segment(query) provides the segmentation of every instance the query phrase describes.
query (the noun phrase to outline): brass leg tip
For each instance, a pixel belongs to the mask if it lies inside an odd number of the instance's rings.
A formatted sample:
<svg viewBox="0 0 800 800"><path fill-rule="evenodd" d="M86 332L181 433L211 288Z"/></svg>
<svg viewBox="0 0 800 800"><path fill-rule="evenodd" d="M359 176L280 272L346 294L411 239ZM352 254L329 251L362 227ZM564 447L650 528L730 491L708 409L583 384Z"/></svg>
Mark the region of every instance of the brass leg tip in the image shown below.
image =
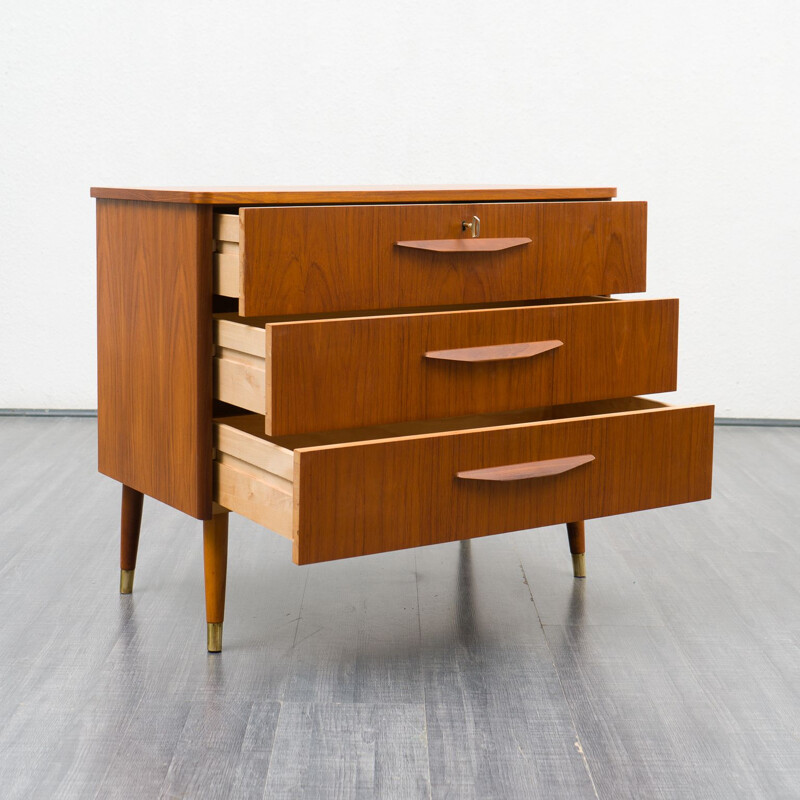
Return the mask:
<svg viewBox="0 0 800 800"><path fill-rule="evenodd" d="M572 554L573 569L575 578L586 578L585 554L581 553L582 554Z"/></svg>
<svg viewBox="0 0 800 800"><path fill-rule="evenodd" d="M131 594L133 590L134 576L135 569L128 570L121 569L120 574L120 594Z"/></svg>
<svg viewBox="0 0 800 800"><path fill-rule="evenodd" d="M222 641L223 623L207 623L207 646L208 652L213 653L221 652L222 648Z"/></svg>

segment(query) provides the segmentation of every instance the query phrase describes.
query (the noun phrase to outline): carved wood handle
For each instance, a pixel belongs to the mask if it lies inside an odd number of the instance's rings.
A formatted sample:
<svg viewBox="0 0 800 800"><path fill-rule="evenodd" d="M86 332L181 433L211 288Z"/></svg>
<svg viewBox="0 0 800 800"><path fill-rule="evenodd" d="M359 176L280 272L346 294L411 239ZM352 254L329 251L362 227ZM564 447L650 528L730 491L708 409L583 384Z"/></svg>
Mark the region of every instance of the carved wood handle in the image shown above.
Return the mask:
<svg viewBox="0 0 800 800"><path fill-rule="evenodd" d="M531 462L458 472L456 477L469 480L504 482L558 475L569 471L595 460L594 455L587 454L576 456Z"/></svg>
<svg viewBox="0 0 800 800"><path fill-rule="evenodd" d="M399 247L437 252L494 252L529 244L532 240L527 237L512 237L508 238L471 238L399 241L394 244Z"/></svg>
<svg viewBox="0 0 800 800"><path fill-rule="evenodd" d="M514 343L510 344L432 351L427 351L424 357L429 359L475 363L527 358L538 355L562 346L563 342L559 340L548 340L546 341Z"/></svg>

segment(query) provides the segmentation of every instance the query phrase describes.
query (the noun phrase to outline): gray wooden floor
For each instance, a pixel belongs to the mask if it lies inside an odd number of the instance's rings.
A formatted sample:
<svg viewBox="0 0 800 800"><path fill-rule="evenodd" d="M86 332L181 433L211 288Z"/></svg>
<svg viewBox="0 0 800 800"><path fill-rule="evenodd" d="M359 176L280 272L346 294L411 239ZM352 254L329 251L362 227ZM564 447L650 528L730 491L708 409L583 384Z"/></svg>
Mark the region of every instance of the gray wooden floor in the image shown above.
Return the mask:
<svg viewBox="0 0 800 800"><path fill-rule="evenodd" d="M96 422L92 419L0 418L0 795L13 798L216 797L319 798L799 798L800 778L800 428L718 428L714 501L587 523L589 580L573 580L564 529L552 528L302 568L291 565L289 542L236 516L231 525L225 652L219 657L206 655L200 524L154 501L146 501L134 596L117 595L119 485L95 473Z"/></svg>

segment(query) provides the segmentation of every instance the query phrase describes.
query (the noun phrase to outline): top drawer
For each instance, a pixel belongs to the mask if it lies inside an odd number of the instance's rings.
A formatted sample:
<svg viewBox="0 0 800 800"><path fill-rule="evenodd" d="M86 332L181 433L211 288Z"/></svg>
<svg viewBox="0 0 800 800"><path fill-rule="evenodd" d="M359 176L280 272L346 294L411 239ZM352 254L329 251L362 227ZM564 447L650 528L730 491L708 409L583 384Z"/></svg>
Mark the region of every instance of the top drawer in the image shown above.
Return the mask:
<svg viewBox="0 0 800 800"><path fill-rule="evenodd" d="M638 292L645 290L646 202L599 202L536 202L514 203L266 207L241 207L237 224L236 215L218 214L215 220L217 293L240 298L239 313L246 316L292 314L524 300Z"/></svg>

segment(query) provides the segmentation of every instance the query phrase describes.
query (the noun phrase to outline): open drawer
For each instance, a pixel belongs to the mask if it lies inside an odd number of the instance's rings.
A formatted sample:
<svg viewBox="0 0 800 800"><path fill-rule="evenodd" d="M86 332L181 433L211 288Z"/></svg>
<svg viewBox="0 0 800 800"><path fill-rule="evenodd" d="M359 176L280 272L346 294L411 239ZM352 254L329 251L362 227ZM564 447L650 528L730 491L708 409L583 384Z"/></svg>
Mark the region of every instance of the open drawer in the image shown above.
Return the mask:
<svg viewBox="0 0 800 800"><path fill-rule="evenodd" d="M523 305L323 319L243 318L233 314L218 314L215 319L214 397L265 416L265 433L281 435L474 414L490 413L670 391L677 387L678 300L579 299L528 303Z"/></svg>
<svg viewBox="0 0 800 800"><path fill-rule="evenodd" d="M710 498L713 436L713 406L672 407L640 397L478 417L390 425L354 430L267 438L261 416L247 415L215 420L214 501L293 540L294 563L304 564L469 538Z"/></svg>
<svg viewBox="0 0 800 800"><path fill-rule="evenodd" d="M215 293L238 298L242 316L332 312L352 310L517 301L542 298L637 292L645 290L646 202L589 201L571 202L464 203L241 207L238 214L215 213Z"/></svg>

